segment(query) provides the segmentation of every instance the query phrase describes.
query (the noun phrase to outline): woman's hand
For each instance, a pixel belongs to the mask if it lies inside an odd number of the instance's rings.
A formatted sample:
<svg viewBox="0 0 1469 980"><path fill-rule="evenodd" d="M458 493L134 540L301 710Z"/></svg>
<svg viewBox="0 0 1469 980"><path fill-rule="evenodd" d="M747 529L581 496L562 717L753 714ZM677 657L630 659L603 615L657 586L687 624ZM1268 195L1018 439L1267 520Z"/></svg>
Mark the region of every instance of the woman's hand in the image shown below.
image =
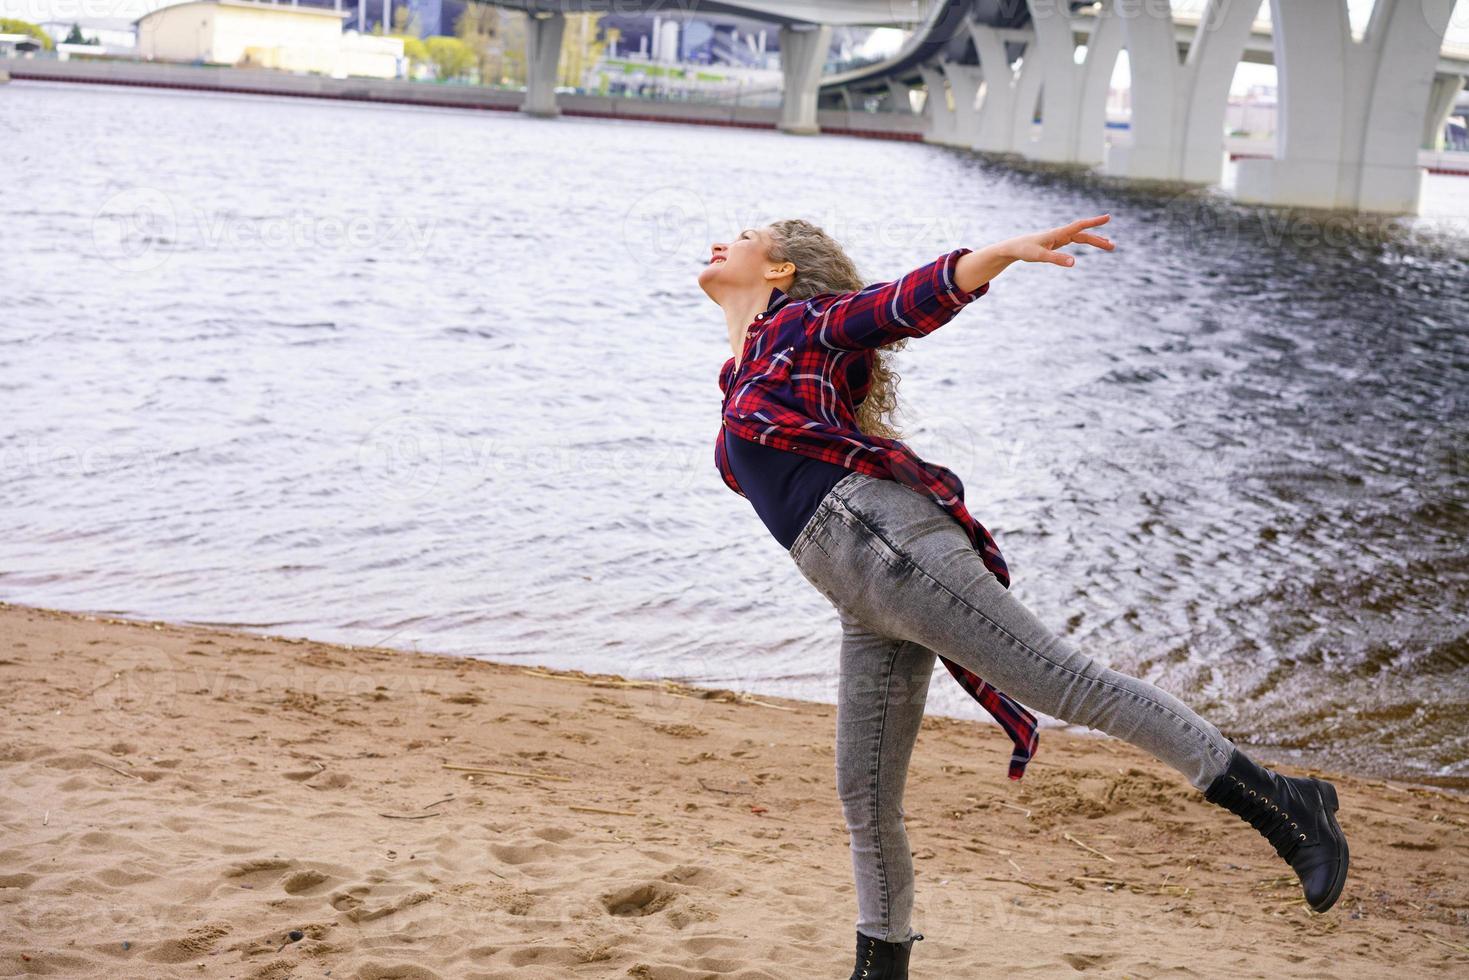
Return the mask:
<svg viewBox="0 0 1469 980"><path fill-rule="evenodd" d="M1085 244L1111 251L1115 246L1105 237L1090 233L1086 229L1098 226L1110 220L1110 214L1103 214L1098 216L1073 222L1067 225L1038 233L1017 237L1002 243L1015 260L1029 262L1048 262L1067 267L1074 265L1074 257L1057 250L1068 244Z"/></svg>
<svg viewBox="0 0 1469 980"><path fill-rule="evenodd" d="M1057 250L1068 244L1085 244L1111 251L1115 246L1107 238L1086 231L1110 220L1110 214L1103 214L1038 233L1015 237L971 252L961 257L955 271L955 284L961 291L972 292L991 280L1015 261L1048 262L1065 267L1074 266L1074 257Z"/></svg>

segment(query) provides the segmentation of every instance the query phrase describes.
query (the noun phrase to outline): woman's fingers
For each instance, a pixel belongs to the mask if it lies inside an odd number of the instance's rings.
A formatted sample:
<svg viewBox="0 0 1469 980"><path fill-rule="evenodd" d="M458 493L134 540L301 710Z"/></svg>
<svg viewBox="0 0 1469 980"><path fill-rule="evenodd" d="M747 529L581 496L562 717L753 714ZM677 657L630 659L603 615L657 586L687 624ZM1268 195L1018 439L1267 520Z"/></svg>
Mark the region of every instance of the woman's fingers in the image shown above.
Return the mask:
<svg viewBox="0 0 1469 980"><path fill-rule="evenodd" d="M1104 237L1083 232L1074 236L1073 241L1079 243L1090 245L1112 251L1115 247L1112 242Z"/></svg>
<svg viewBox="0 0 1469 980"><path fill-rule="evenodd" d="M1028 262L1047 262L1068 268L1075 264L1074 257L1057 249L1069 244L1083 244L1109 251L1115 250L1114 244L1106 237L1086 232L1084 229L1107 223L1110 219L1109 212L1086 219L1081 219L1070 224L1024 239L1029 247L1023 250L1019 257Z"/></svg>
<svg viewBox="0 0 1469 980"><path fill-rule="evenodd" d="M1103 224L1110 220L1110 215L1105 214L1091 218L1078 220L1054 230L1053 235L1055 243L1062 244L1075 240L1088 228Z"/></svg>

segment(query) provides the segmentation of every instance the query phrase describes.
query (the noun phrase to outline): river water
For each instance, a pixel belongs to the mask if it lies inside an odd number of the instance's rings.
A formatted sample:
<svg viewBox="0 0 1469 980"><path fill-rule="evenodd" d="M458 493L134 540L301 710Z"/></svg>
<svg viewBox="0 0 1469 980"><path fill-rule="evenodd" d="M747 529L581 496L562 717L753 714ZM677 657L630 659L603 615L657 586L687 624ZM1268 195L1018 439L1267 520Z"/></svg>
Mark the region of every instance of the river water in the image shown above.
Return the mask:
<svg viewBox="0 0 1469 980"><path fill-rule="evenodd" d="M888 279L944 252L1110 210L1116 253L1080 254L1075 268L1012 267L977 305L900 355L903 430L914 447L964 478L970 508L999 539L1019 597L1093 656L1178 691L1234 737L1288 759L1462 786L1469 781L1469 660L1465 394L1469 373L1469 178L1428 177L1423 219L1326 219L1232 206L1217 195L1133 189L1102 178L1017 170L960 151L916 144L715 128L18 83L0 91L0 172L7 188L0 277L0 599L35 605L210 624L832 700L839 630L833 613L712 465L727 344L722 316L694 283L708 244L753 223L799 214L846 242L868 280ZM930 710L976 717L972 703L940 672Z"/></svg>

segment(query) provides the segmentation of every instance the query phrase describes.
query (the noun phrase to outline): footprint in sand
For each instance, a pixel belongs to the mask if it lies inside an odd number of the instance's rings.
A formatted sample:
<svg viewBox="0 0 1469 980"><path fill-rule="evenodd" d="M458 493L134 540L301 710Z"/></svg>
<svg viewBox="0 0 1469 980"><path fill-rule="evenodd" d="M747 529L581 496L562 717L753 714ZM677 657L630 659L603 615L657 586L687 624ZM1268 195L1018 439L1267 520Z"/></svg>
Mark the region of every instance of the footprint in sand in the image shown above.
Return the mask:
<svg viewBox="0 0 1469 980"><path fill-rule="evenodd" d="M334 893L329 900L332 907L345 915L348 920L357 923L372 922L434 899L434 892L425 890L408 892L369 905L366 898L373 893L373 888L365 885L358 885Z"/></svg>
<svg viewBox="0 0 1469 980"><path fill-rule="evenodd" d="M225 869L222 876L227 879L244 879L244 883L256 888L277 884L286 894L305 896L324 891L334 883L348 878L353 872L344 866L325 863L305 862L294 859L271 857L237 862Z"/></svg>
<svg viewBox="0 0 1469 980"><path fill-rule="evenodd" d="M1084 971L1098 967L1104 966L1118 958L1115 954L1092 954L1070 953L1062 955L1061 959L1076 971Z"/></svg>
<svg viewBox="0 0 1469 980"><path fill-rule="evenodd" d="M558 844L577 837L576 832L565 828L550 826L535 829L532 833L537 837L549 842Z"/></svg>
<svg viewBox="0 0 1469 980"><path fill-rule="evenodd" d="M246 878L264 875L271 872L277 872L295 867L299 863L291 859L275 858L265 858L236 862L223 872L223 876L227 878Z"/></svg>
<svg viewBox="0 0 1469 980"><path fill-rule="evenodd" d="M222 923L208 923L189 930L184 936L160 941L144 953L143 958L150 962L175 964L188 962L206 955L212 952L218 940L230 933L230 927Z"/></svg>
<svg viewBox="0 0 1469 980"><path fill-rule="evenodd" d="M358 980L441 980L440 974L420 966L400 963L369 962L359 967L354 976Z"/></svg>
<svg viewBox="0 0 1469 980"><path fill-rule="evenodd" d="M528 966L559 967L568 968L579 963L581 959L579 952L574 946L562 944L540 944L533 946L526 946L511 950L508 956L510 964L518 970Z"/></svg>
<svg viewBox="0 0 1469 980"><path fill-rule="evenodd" d="M664 909L678 897L678 893L667 885L660 882L647 882L618 889L603 895L601 900L604 908L612 915L622 917L639 917L654 914Z"/></svg>
<svg viewBox="0 0 1469 980"><path fill-rule="evenodd" d="M331 881L331 877L315 869L306 869L288 874L281 882L281 889L290 895L304 895L321 890L323 886Z"/></svg>

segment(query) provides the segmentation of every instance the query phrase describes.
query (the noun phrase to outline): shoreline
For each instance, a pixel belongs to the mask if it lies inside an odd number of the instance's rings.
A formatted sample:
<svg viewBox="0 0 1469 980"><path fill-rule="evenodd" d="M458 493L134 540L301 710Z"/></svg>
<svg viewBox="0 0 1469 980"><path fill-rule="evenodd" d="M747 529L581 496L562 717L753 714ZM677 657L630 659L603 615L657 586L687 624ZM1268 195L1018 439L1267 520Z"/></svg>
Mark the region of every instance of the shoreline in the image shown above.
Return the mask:
<svg viewBox="0 0 1469 980"><path fill-rule="evenodd" d="M64 61L12 58L0 59L0 77L22 82L42 82L237 95L311 99L396 106L519 113L525 92L486 86L436 84L395 79L301 75L267 69L124 60ZM556 115L574 117L779 131L779 108L731 103L642 99L581 93L558 93ZM922 114L828 108L817 110L819 134L926 143ZM1430 174L1469 177L1469 154L1450 150L1420 150L1418 165ZM1270 141L1234 137L1225 140L1224 151L1231 162L1243 159L1268 159L1271 154L1257 144Z"/></svg>
<svg viewBox="0 0 1469 980"><path fill-rule="evenodd" d="M475 658L472 654L422 648L416 639L410 647L377 642L359 643L270 632L272 625L222 624L183 621L86 609L64 609L0 601L0 611L9 608L79 617L111 625L161 626L209 631L288 644L308 643L351 650L443 658L455 663L466 659L510 670L538 672L591 683L606 682L667 690L669 698L718 698L753 704L774 701L794 705L818 705L835 710L835 702L774 690L723 687L709 684L661 679L628 678L619 674L525 662ZM1256 759L1269 760L1297 770L1352 777L1394 789L1420 788L1469 802L1469 778L1414 771L1392 777L1372 768L1348 769L1335 765L1330 754L1230 736L1231 740ZM924 717L958 722L973 721L998 733L999 726L966 697L960 703L965 713L955 714L929 702ZM1042 753L1047 740L1058 737L1117 741L1101 732L1062 722L1043 722L1041 727Z"/></svg>
<svg viewBox="0 0 1469 980"><path fill-rule="evenodd" d="M525 96L523 91L482 86L436 84L395 79L345 78L292 74L265 69L182 65L168 62L96 61L53 62L48 60L0 58L0 66L13 81L112 86L163 90L291 98L308 98L396 106L508 112L520 112ZM778 131L780 107L638 99L582 93L559 93L557 115L577 117L744 128ZM862 112L842 109L818 110L819 127L822 134L922 142L921 118L918 114Z"/></svg>
<svg viewBox="0 0 1469 980"><path fill-rule="evenodd" d="M11 694L3 710L0 892L9 924L0 952L14 973L88 976L377 977L773 977L839 975L848 971L855 906L832 760L835 705L376 647L352 647L234 630L68 613L0 603L0 681ZM1012 970L1136 977L1183 969L1210 975L1374 977L1406 967L1444 973L1469 969L1469 802L1449 790L1334 774L1354 860L1343 899L1325 916L1308 912L1292 874L1259 835L1143 752L1114 739L1048 730L1042 750L1019 783L1004 779L1009 740L989 723L928 716L916 746L905 804L916 869L914 976L972 977Z"/></svg>

